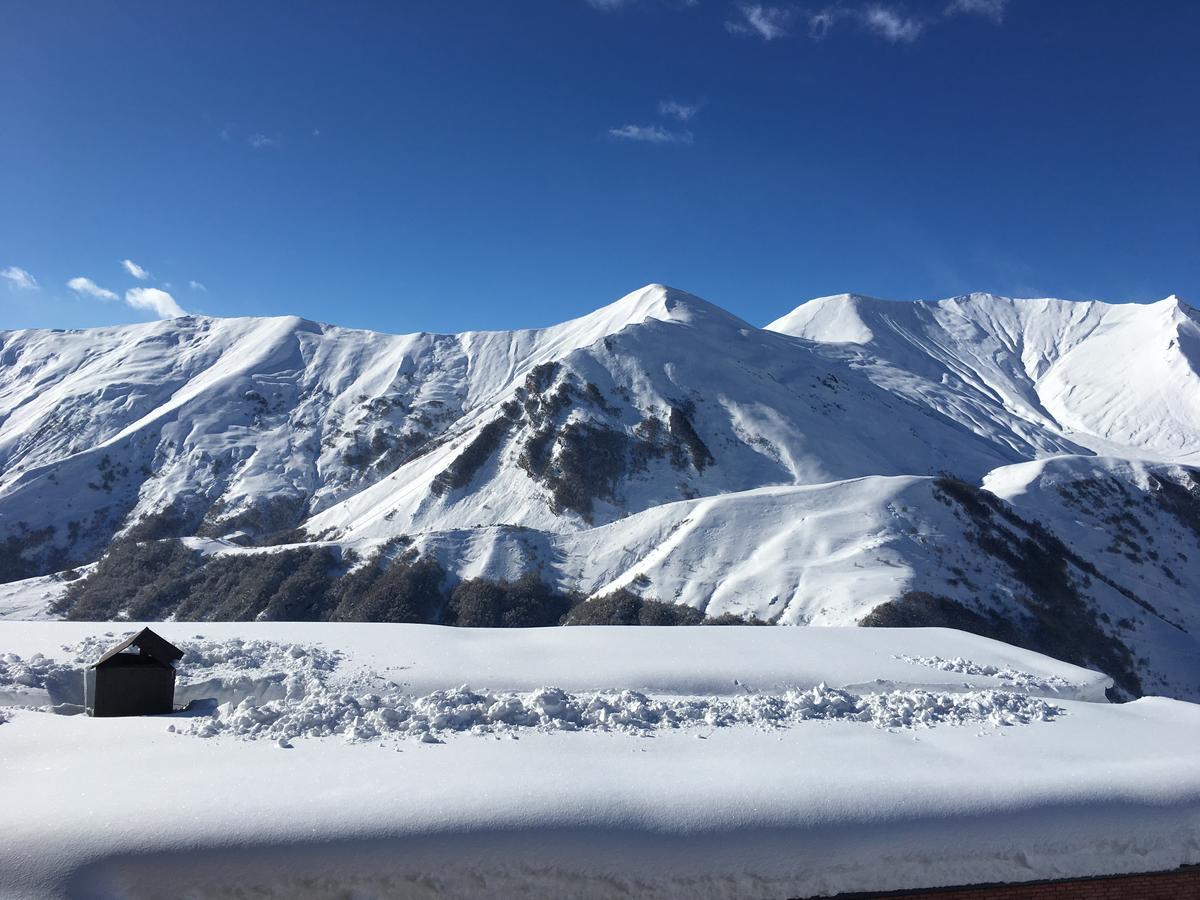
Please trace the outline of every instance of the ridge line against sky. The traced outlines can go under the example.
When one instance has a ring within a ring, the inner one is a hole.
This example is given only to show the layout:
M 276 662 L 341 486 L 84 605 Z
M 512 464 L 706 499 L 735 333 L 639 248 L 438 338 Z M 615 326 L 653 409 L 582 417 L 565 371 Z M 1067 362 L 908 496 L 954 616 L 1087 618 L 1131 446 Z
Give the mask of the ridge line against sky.
M 389 332 L 537 327 L 581 315 L 647 282 L 677 283 L 750 321 L 768 321 L 807 298 L 847 291 L 908 299 L 949 297 L 978 290 L 1007 295 L 1143 301 L 1200 295 L 1200 123 L 1200 66 L 1186 36 L 1200 32 L 1200 6 L 1173 0 L 1134 9 L 1120 2 L 965 0 L 748 3 L 724 0 L 573 0 L 549 7 L 468 0 L 454 8 L 313 5 L 298 14 L 284 2 L 168 10 L 147 2 L 122 2 L 103 12 L 78 3 L 65 16 L 34 4 L 7 4 L 0 17 L 0 169 L 0 327 L 80 327 L 185 314 L 297 316 Z

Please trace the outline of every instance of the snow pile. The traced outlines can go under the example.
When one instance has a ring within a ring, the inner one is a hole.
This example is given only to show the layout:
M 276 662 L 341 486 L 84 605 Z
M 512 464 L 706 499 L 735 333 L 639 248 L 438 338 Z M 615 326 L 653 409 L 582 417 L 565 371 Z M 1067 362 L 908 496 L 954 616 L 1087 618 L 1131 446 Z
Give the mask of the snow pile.
M 82 675 L 75 667 L 60 662 L 41 653 L 34 653 L 26 657 L 12 652 L 0 653 L 0 705 L 25 706 L 39 708 L 65 702 L 82 703 Z
M 994 677 L 1012 684 L 1023 690 L 1035 689 L 1040 692 L 1057 693 L 1071 688 L 1071 682 L 1063 677 L 1054 675 L 1038 675 L 1017 670 L 1010 667 L 1000 667 L 993 665 L 980 665 L 962 657 L 946 658 L 939 656 L 923 656 L 897 655 L 893 658 L 912 664 L 948 672 L 969 675 Z
M 553 685 L 529 691 L 477 691 L 466 685 L 413 696 L 398 684 L 370 671 L 339 672 L 344 655 L 317 645 L 266 640 L 203 640 L 180 641 L 183 652 L 176 692 L 177 703 L 191 703 L 186 720 L 168 726 L 174 732 L 209 737 L 222 735 L 287 742 L 294 738 L 340 736 L 350 742 L 390 736 L 435 742 L 451 734 L 513 734 L 522 730 L 557 731 L 593 730 L 638 733 L 680 728 L 744 726 L 779 729 L 814 720 L 850 720 L 885 728 L 909 728 L 948 724 L 1008 725 L 1053 720 L 1063 709 L 1045 700 L 1019 692 L 984 690 L 950 693 L 914 688 L 862 693 L 827 686 L 720 697 L 652 696 L 636 690 L 567 691 Z M 60 701 L 55 688 L 80 680 L 81 666 L 95 660 L 120 636 L 109 633 L 64 646 L 75 664 L 61 663 L 38 652 L 26 659 L 14 653 L 0 654 L 0 698 L 37 707 Z M 1036 676 L 997 666 L 978 666 L 961 658 L 947 660 L 936 657 L 893 657 L 947 671 L 996 676 L 1024 689 L 1070 684 L 1057 676 Z M 34 691 L 48 691 L 45 704 Z
M 1053 720 L 1063 709 L 1045 700 L 1016 692 L 985 690 L 951 693 L 913 689 L 861 694 L 820 684 L 810 689 L 718 697 L 677 696 L 653 697 L 637 690 L 569 691 L 551 685 L 530 691 L 478 691 L 466 685 L 413 696 L 374 673 L 362 671 L 334 679 L 339 656 L 317 647 L 261 641 L 186 642 L 184 662 L 200 669 L 190 674 L 193 698 L 202 687 L 213 688 L 220 702 L 209 716 L 196 715 L 168 727 L 171 731 L 207 737 L 222 735 L 278 741 L 284 747 L 294 738 L 340 736 L 351 743 L 389 736 L 435 742 L 450 734 L 515 734 L 523 730 L 554 731 L 598 730 L 638 734 L 679 728 L 744 726 L 781 729 L 814 720 L 846 720 L 867 723 L 879 728 L 909 728 L 947 724 L 1008 725 Z M 214 673 L 255 671 L 254 678 L 218 677 Z M 205 709 L 201 704 L 193 704 L 193 714 Z
M 39 653 L 25 659 L 14 653 L 0 654 L 0 688 L 7 688 L 16 686 L 37 689 L 45 688 L 51 679 L 67 667 Z
M 294 671 L 297 667 L 313 671 L 332 671 L 343 656 L 339 651 L 330 651 L 318 645 L 306 645 L 265 640 L 250 640 L 234 639 L 219 641 L 205 641 L 199 634 L 196 640 L 182 643 L 180 647 L 185 653 L 178 665 L 194 673 L 198 672 L 206 677 L 221 671 L 237 671 L 278 668 L 283 665 Z
M 223 703 L 210 718 L 172 729 L 205 737 L 228 734 L 244 738 L 276 740 L 284 747 L 294 738 L 340 736 L 351 742 L 390 736 L 408 737 L 431 743 L 456 733 L 515 735 L 522 730 L 555 731 L 599 730 L 638 734 L 676 728 L 746 726 L 784 729 L 811 720 L 845 720 L 868 723 L 878 728 L 910 728 L 949 724 L 1010 725 L 1052 720 L 1064 710 L 1040 698 L 1012 692 L 982 691 L 957 694 L 920 691 L 899 691 L 863 695 L 824 686 L 777 695 L 751 695 L 729 698 L 653 698 L 634 690 L 599 692 L 577 695 L 552 686 L 527 693 L 474 691 L 466 685 L 415 698 L 330 693 L 258 703 L 251 697 L 238 704 Z
M 323 677 L 334 670 L 343 654 L 314 645 L 233 638 L 221 641 L 192 640 L 178 642 L 184 652 L 176 685 L 176 701 L 181 704 L 204 696 L 238 703 L 245 699 L 260 701 L 277 698 L 296 700 L 312 688 L 323 689 Z M 44 707 L 62 703 L 82 704 L 83 671 L 116 643 L 131 635 L 108 632 L 60 647 L 72 660 L 66 663 L 37 652 L 25 658 L 16 653 L 0 653 L 0 704 Z
M 199 633 L 193 639 L 175 642 L 184 655 L 177 664 L 181 670 L 181 679 L 206 680 L 214 677 L 256 670 L 297 670 L 332 671 L 342 657 L 341 653 L 318 646 L 268 640 L 249 640 L 234 638 L 217 641 L 207 640 Z M 132 635 L 134 630 L 120 634 L 106 632 L 101 635 L 90 635 L 72 645 L 63 645 L 62 650 L 69 653 L 77 664 L 90 664 L 118 642 Z

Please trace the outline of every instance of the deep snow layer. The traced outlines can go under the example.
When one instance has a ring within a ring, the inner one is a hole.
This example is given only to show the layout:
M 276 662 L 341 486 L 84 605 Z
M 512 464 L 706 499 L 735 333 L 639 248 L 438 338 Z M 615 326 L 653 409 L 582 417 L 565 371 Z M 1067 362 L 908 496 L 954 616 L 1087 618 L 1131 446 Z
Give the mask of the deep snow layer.
M 1042 696 L 1094 696 L 1101 680 L 1085 670 L 1076 670 L 1074 680 L 1058 675 L 935 657 L 893 656 L 906 664 L 995 679 L 1003 690 L 962 682 L 939 689 L 918 669 L 912 685 L 876 679 L 849 690 L 825 684 L 758 689 L 735 677 L 715 696 L 679 695 L 676 688 L 659 697 L 620 687 L 571 693 L 550 683 L 531 690 L 496 691 L 463 685 L 421 693 L 370 668 L 353 665 L 342 650 L 332 651 L 321 645 L 242 638 L 214 639 L 199 636 L 176 642 L 183 652 L 177 698 L 181 705 L 190 701 L 187 720 L 169 727 L 175 733 L 212 737 L 221 735 L 274 740 L 286 748 L 297 738 L 340 737 L 350 742 L 399 737 L 434 742 L 459 733 L 518 735 L 526 732 L 592 730 L 643 733 L 684 728 L 756 727 L 787 728 L 812 720 L 850 720 L 884 728 L 906 728 L 946 724 L 1006 725 L 1053 720 L 1063 709 Z M 119 635 L 108 634 L 65 646 L 68 662 L 37 653 L 27 657 L 11 652 L 0 654 L 0 701 L 30 708 L 42 701 L 59 712 L 73 711 L 82 667 L 101 656 Z M 832 632 L 833 640 L 816 643 L 816 656 L 799 676 L 839 669 L 828 660 L 833 645 L 842 644 L 859 666 L 868 647 L 877 657 L 879 642 L 848 640 L 845 632 Z M 455 641 L 439 641 L 444 629 L 426 629 L 451 654 Z M 695 636 L 675 644 L 714 644 Z M 631 681 L 627 674 L 612 673 L 617 686 Z M 598 677 L 584 665 L 585 679 Z
M 163 623 L 149 626 L 187 651 L 180 667 L 178 699 L 216 695 L 222 701 L 241 698 L 222 686 L 256 674 L 331 671 L 350 680 L 379 677 L 417 696 L 464 684 L 500 691 L 527 692 L 552 684 L 570 692 L 632 688 L 662 695 L 692 696 L 779 692 L 825 685 L 859 692 L 914 688 L 934 691 L 1019 689 L 1034 696 L 1102 702 L 1111 681 L 1105 675 L 976 635 L 945 629 L 789 629 L 705 626 L 673 628 L 580 627 L 529 629 L 481 629 L 358 623 Z M 0 622 L 0 652 L 28 662 L 41 653 L 44 666 L 82 667 L 141 625 L 130 623 L 58 623 Z M 934 661 L 946 657 L 972 660 L 978 671 L 943 671 Z M 73 701 L 67 696 L 42 696 L 27 702 Z M 0 669 L 0 690 L 6 680 Z
M 938 629 L 593 628 L 487 632 L 417 626 L 164 623 L 154 627 L 186 648 L 181 696 L 227 702 L 222 718 L 265 708 L 304 707 L 302 693 L 329 702 L 374 684 L 419 705 L 439 696 L 455 715 L 483 705 L 454 688 L 462 680 L 510 717 L 498 729 L 447 722 L 419 733 L 353 733 L 353 728 L 280 742 L 221 728 L 201 739 L 210 709 L 163 718 L 100 720 L 3 707 L 0 782 L 0 895 L 39 897 L 150 897 L 167 885 L 189 896 L 528 896 L 773 897 L 1160 869 L 1200 861 L 1200 707 L 1152 697 L 1122 706 L 1082 700 L 1103 690 L 1104 677 L 979 637 Z M 891 723 L 831 714 L 667 724 L 646 715 L 698 704 L 710 710 L 772 710 L 775 698 L 806 698 L 846 709 L 846 695 L 878 698 L 938 694 L 945 710 L 1003 696 L 1053 714 L 1000 721 L 984 715 Z M 119 635 L 108 626 L 0 622 L 0 680 L 23 685 L 31 702 L 55 666 L 82 664 Z M 553 727 L 582 698 L 607 697 L 618 715 L 639 707 L 643 719 Z

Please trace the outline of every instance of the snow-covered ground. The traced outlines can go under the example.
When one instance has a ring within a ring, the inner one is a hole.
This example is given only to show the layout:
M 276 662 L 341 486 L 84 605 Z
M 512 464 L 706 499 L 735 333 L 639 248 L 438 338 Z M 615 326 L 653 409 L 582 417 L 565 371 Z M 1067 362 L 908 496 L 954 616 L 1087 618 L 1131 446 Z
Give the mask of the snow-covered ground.
M 980 637 L 942 629 L 572 628 L 492 631 L 397 625 L 159 623 L 152 627 L 185 650 L 176 699 L 192 708 L 169 717 L 107 720 L 51 713 L 46 705 L 78 702 L 80 670 L 133 625 L 5 622 L 0 631 L 0 896 L 114 897 L 185 896 L 556 896 L 772 897 L 1161 869 L 1200 861 L 1200 706 L 1154 697 L 1118 706 L 1104 702 L 1105 676 Z

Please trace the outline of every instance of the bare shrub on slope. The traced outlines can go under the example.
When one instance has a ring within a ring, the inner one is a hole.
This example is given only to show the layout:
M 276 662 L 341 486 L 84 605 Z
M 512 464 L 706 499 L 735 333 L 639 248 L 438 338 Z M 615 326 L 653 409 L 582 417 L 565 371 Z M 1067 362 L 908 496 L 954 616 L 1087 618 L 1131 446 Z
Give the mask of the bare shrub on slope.
M 446 601 L 442 587 L 446 577 L 444 569 L 433 559 L 421 556 L 410 546 L 389 562 L 386 557 L 386 548 L 360 568 L 340 579 L 330 592 L 329 618 L 336 621 L 362 621 L 408 623 L 442 623 Z
M 434 494 L 440 496 L 453 490 L 465 488 L 496 450 L 512 425 L 512 421 L 505 415 L 484 425 L 473 439 L 457 457 L 433 481 L 431 489 Z
M 564 625 L 648 625 L 671 626 L 700 624 L 703 620 L 703 613 L 691 607 L 645 599 L 626 589 L 619 589 L 609 594 L 591 599 L 573 608 L 564 621 Z
M 531 573 L 516 581 L 496 581 L 480 578 L 463 581 L 450 592 L 446 615 L 446 624 L 468 627 L 533 627 L 558 625 L 571 606 L 573 598 L 555 591 Z
M 1014 594 L 1025 615 L 1013 621 L 1016 636 L 999 638 L 1080 665 L 1097 667 L 1109 675 L 1128 696 L 1141 696 L 1142 690 L 1130 649 L 1119 639 L 1105 631 L 1094 610 L 1080 589 L 1083 576 L 1100 579 L 1123 595 L 1157 615 L 1157 611 L 1128 590 L 1101 575 L 1094 566 L 1078 556 L 1040 523 L 1022 518 L 1010 506 L 991 493 L 961 481 L 946 477 L 936 480 L 935 497 L 944 504 L 962 510 L 974 527 L 964 533 L 983 553 L 1005 565 L 1014 581 L 1023 589 Z M 943 602 L 935 610 L 944 614 L 948 609 Z M 988 627 L 995 627 L 989 616 Z

